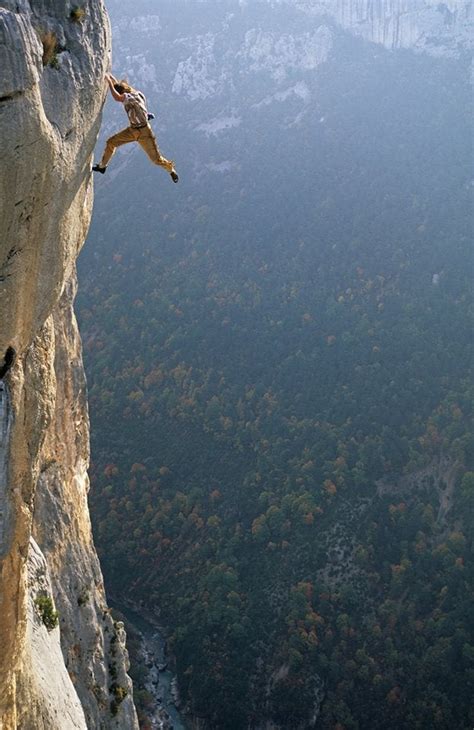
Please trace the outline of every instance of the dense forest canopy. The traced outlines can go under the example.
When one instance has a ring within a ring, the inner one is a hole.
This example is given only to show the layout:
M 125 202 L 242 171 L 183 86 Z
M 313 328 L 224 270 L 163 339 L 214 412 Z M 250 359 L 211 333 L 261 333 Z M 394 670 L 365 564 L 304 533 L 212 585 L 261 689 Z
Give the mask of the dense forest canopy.
M 262 104 L 282 86 L 263 69 L 246 75 L 238 69 L 230 87 L 196 100 L 171 91 L 172 71 L 190 38 L 173 43 L 176 20 L 164 2 L 160 28 L 168 44 L 132 35 L 120 58 L 128 69 L 140 47 L 145 62 L 155 59 L 161 86 L 144 90 L 161 111 L 156 133 L 165 154 L 175 159 L 181 182 L 177 188 L 139 152 L 117 152 L 105 179 L 97 181 L 95 221 L 81 260 L 78 308 L 88 374 L 92 433 L 91 512 L 108 587 L 160 608 L 176 660 L 181 693 L 189 711 L 213 728 L 258 728 L 267 719 L 284 728 L 472 728 L 474 679 L 472 624 L 474 473 L 471 414 L 472 282 L 469 134 L 469 83 L 466 58 L 433 58 L 407 50 L 389 51 L 332 28 L 331 54 L 314 70 L 286 68 L 284 86 L 301 92 Z M 288 9 L 259 6 L 248 10 L 253 23 L 279 23 Z M 216 133 L 204 134 L 199 126 L 226 115 L 235 121 Z M 185 3 L 189 18 L 182 32 L 191 31 L 194 9 Z M 242 11 L 237 20 L 243 34 L 249 20 Z M 215 56 L 224 53 L 217 35 Z

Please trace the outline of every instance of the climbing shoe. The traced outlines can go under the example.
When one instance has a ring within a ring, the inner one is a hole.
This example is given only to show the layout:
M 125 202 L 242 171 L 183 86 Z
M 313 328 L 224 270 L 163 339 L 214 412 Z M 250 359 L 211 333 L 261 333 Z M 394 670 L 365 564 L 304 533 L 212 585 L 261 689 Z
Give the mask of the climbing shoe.
M 173 168 L 170 173 L 170 175 L 174 183 L 178 183 L 179 179 L 179 177 L 177 173 Z
M 94 171 L 103 174 L 106 172 L 106 167 L 102 167 L 98 164 L 97 164 L 92 167 L 93 172 Z

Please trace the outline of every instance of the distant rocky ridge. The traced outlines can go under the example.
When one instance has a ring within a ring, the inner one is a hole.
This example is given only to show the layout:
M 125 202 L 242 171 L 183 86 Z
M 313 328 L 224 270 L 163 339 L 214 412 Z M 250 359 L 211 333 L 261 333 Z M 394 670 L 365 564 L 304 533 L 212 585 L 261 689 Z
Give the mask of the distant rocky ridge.
M 109 62 L 110 38 L 108 22 L 102 0 L 93 0 L 80 8 L 55 0 L 38 3 L 6 0 L 0 3 L 0 323 L 0 724 L 3 730 L 137 728 L 122 625 L 114 623 L 107 608 L 99 563 L 94 548 L 87 504 L 89 447 L 89 425 L 80 340 L 72 307 L 75 294 L 75 262 L 89 226 L 92 206 L 91 154 L 99 128 L 104 94 L 103 78 Z

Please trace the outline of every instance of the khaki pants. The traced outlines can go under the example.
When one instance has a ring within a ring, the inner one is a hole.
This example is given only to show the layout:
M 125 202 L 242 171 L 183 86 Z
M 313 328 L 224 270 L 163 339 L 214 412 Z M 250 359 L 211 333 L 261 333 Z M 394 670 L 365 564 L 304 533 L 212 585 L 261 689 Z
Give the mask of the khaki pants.
M 117 147 L 133 142 L 138 142 L 147 154 L 152 162 L 163 167 L 169 172 L 174 168 L 173 162 L 168 160 L 161 155 L 154 135 L 149 124 L 148 126 L 137 129 L 130 126 L 114 135 L 107 140 L 105 149 L 100 163 L 100 167 L 106 167 Z

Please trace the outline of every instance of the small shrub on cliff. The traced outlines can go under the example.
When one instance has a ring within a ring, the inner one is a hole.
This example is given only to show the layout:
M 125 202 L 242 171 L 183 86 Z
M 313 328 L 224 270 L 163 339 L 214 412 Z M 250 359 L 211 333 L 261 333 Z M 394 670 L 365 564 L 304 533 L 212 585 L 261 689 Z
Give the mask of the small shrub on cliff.
M 77 599 L 77 604 L 81 607 L 87 603 L 89 601 L 90 597 L 90 593 L 87 587 L 83 587 Z
M 110 687 L 110 691 L 113 696 L 111 703 L 111 713 L 114 717 L 117 713 L 120 705 L 126 697 L 128 693 L 127 689 L 115 683 Z
M 57 627 L 59 622 L 59 614 L 54 608 L 53 602 L 50 596 L 46 595 L 38 595 L 35 600 L 34 603 L 45 626 L 50 631 Z
M 76 23 L 80 23 L 84 19 L 86 12 L 83 6 L 74 6 L 71 11 L 69 16 L 71 21 Z
M 43 67 L 50 66 L 54 68 L 58 68 L 58 54 L 61 50 L 57 40 L 56 33 L 49 31 L 40 34 L 41 41 L 43 46 L 43 58 L 42 56 Z

